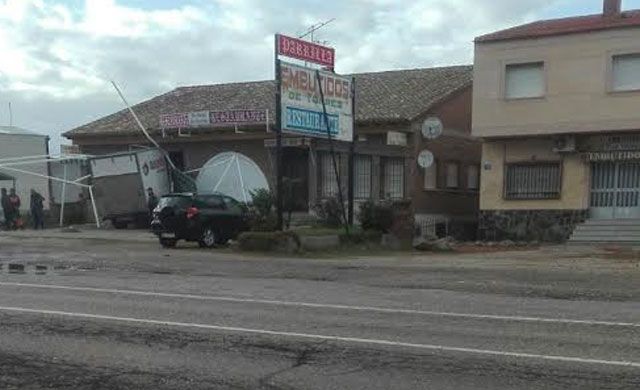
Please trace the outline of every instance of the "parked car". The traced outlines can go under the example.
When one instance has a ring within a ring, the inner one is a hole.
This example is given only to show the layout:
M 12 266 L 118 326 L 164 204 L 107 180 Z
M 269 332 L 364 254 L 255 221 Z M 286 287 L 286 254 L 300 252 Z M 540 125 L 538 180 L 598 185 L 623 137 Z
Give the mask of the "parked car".
M 163 247 L 175 247 L 179 240 L 184 240 L 192 242 L 198 242 L 201 247 L 211 248 L 225 243 L 229 240 L 236 238 L 239 233 L 249 229 L 248 216 L 244 205 L 232 198 L 222 194 L 183 194 L 179 193 L 162 196 L 153 212 L 151 227 L 152 232 L 158 236 L 160 243 Z

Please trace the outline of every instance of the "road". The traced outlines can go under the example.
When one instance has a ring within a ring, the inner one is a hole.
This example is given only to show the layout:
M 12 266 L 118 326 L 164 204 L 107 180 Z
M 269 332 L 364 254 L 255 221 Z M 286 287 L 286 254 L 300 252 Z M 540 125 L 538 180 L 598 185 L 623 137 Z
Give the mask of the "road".
M 548 251 L 483 255 L 399 256 L 305 259 L 245 257 L 224 251 L 179 250 L 164 251 L 151 244 L 68 240 L 22 240 L 0 236 L 0 389 L 503 389 L 640 389 L 640 272 L 637 259 L 614 259 L 608 254 L 555 249 Z M 26 265 L 25 273 L 9 272 L 9 263 Z

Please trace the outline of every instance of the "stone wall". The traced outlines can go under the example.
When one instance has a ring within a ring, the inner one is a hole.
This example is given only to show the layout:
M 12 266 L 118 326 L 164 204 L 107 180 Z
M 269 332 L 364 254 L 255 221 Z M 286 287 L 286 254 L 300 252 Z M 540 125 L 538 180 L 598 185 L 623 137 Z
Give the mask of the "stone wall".
M 479 238 L 488 241 L 499 241 L 506 240 L 552 242 L 560 243 L 568 240 L 576 226 L 586 220 L 588 216 L 588 210 L 485 210 L 480 212 L 479 221 Z

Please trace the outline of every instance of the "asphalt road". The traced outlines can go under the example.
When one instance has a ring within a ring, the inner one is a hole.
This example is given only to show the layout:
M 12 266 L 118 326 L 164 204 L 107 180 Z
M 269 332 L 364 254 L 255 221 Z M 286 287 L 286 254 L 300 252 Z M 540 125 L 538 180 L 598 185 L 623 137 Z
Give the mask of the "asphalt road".
M 612 260 L 608 254 L 563 250 L 511 254 L 417 257 L 388 256 L 347 259 L 287 259 L 242 257 L 229 253 L 191 249 L 163 251 L 150 244 L 48 240 L 25 242 L 0 237 L 0 389 L 596 389 L 640 389 L 640 277 L 637 260 Z M 9 273 L 9 263 L 26 265 L 25 273 Z M 46 267 L 42 272 L 35 272 L 35 265 Z

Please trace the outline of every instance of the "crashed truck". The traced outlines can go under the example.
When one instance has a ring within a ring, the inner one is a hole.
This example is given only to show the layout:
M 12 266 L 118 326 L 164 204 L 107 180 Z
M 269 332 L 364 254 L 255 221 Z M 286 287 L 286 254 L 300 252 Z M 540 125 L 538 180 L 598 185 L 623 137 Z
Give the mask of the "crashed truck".
M 109 220 L 116 229 L 126 229 L 131 223 L 137 227 L 148 227 L 149 221 L 148 198 L 147 189 L 151 188 L 158 198 L 173 191 L 180 192 L 195 192 L 195 182 L 183 173 L 173 168 L 168 161 L 164 152 L 158 149 L 147 149 L 93 157 L 88 160 L 97 210 L 102 220 Z

